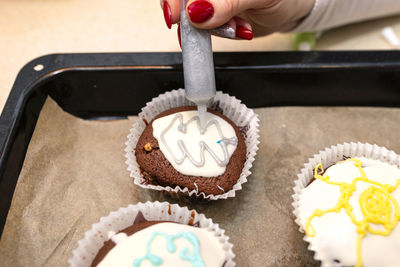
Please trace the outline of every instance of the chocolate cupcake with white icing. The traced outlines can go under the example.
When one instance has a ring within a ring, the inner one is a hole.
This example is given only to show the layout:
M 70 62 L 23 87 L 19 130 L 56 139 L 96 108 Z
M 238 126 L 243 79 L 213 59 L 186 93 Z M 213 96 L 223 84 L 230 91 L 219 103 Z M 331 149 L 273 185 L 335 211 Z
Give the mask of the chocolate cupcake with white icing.
M 400 266 L 400 242 L 400 187 L 400 158 L 397 154 L 382 147 L 358 143 L 352 143 L 334 146 L 321 152 L 308 162 L 300 173 L 296 182 L 293 207 L 295 207 L 296 222 L 300 225 L 300 231 L 305 232 L 305 240 L 311 244 L 309 248 L 315 252 L 315 259 L 322 261 L 322 266 Z
M 210 195 L 218 195 L 230 190 L 237 181 L 242 171 L 246 158 L 246 148 L 243 135 L 230 119 L 219 113 L 209 109 L 206 115 L 206 128 L 201 130 L 198 114 L 195 106 L 172 108 L 158 115 L 147 125 L 138 141 L 135 151 L 135 156 L 143 176 L 149 184 L 174 187 L 178 186 Z
M 145 188 L 168 191 L 173 194 L 194 196 L 212 200 L 234 196 L 236 191 L 241 189 L 241 184 L 247 181 L 246 177 L 250 174 L 249 170 L 257 150 L 258 140 L 258 119 L 256 114 L 241 103 L 235 98 L 218 92 L 214 100 L 210 105 L 205 116 L 206 120 L 205 126 L 201 127 L 196 107 L 185 98 L 184 90 L 176 90 L 159 96 L 148 103 L 139 115 L 139 119 L 134 125 L 128 138 L 126 152 L 128 167 L 137 184 Z
M 224 233 L 218 226 L 201 214 L 175 205 L 171 205 L 165 202 L 148 202 L 143 204 L 131 205 L 126 208 L 122 208 L 116 212 L 112 212 L 109 216 L 101 218 L 100 222 L 93 225 L 91 230 L 85 233 L 85 238 L 80 241 L 77 249 L 73 250 L 73 256 L 69 261 L 70 267 L 98 266 L 133 266 L 137 267 L 156 266 L 194 266 L 199 267 L 204 266 L 226 267 L 235 266 L 232 247 Z

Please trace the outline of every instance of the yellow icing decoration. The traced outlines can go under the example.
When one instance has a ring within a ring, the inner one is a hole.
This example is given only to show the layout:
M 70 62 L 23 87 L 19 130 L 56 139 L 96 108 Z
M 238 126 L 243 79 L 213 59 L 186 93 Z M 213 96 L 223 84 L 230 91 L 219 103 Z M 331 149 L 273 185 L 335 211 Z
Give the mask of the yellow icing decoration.
M 372 234 L 388 236 L 400 220 L 400 212 L 398 204 L 391 194 L 394 191 L 400 186 L 400 179 L 398 179 L 395 185 L 382 184 L 378 182 L 368 179 L 362 167 L 361 161 L 353 158 L 343 161 L 337 163 L 347 162 L 352 161 L 354 165 L 360 171 L 360 176 L 353 179 L 351 183 L 330 181 L 329 175 L 321 176 L 324 171 L 322 164 L 318 164 L 314 170 L 314 178 L 322 181 L 328 184 L 339 186 L 341 194 L 335 207 L 324 210 L 316 209 L 309 218 L 305 221 L 305 231 L 308 236 L 313 237 L 316 235 L 314 227 L 310 224 L 314 217 L 320 217 L 328 213 L 334 212 L 339 213 L 343 208 L 355 226 L 358 235 L 357 242 L 357 263 L 356 267 L 362 267 L 362 262 L 361 243 L 362 239 L 368 232 Z M 364 218 L 358 221 L 353 212 L 353 208 L 349 202 L 351 196 L 356 189 L 356 183 L 361 181 L 372 185 L 363 191 L 359 198 L 359 202 Z M 373 228 L 369 223 L 383 226 L 385 230 L 378 230 Z M 394 210 L 394 216 L 392 214 Z

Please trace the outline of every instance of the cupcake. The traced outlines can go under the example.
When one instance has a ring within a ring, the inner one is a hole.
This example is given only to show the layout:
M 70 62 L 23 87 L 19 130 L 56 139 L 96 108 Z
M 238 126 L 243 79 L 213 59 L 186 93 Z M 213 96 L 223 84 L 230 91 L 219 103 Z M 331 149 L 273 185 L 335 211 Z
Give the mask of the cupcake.
M 73 256 L 69 261 L 70 266 L 134 266 L 138 267 L 155 266 L 210 266 L 221 267 L 234 266 L 232 247 L 224 233 L 217 225 L 203 215 L 179 206 L 156 202 L 148 202 L 144 204 L 131 205 L 126 208 L 122 208 L 116 212 L 112 212 L 109 216 L 101 218 L 100 222 L 93 225 L 91 230 L 85 233 L 85 238 L 80 241 L 77 249 L 73 250 Z
M 306 234 L 305 240 L 310 243 L 309 248 L 315 252 L 315 259 L 322 261 L 322 266 L 400 266 L 400 242 L 400 211 L 399 207 L 400 199 L 400 158 L 397 154 L 382 147 L 359 143 L 346 144 L 334 146 L 321 152 L 309 161 L 299 175 L 295 187 L 294 202 L 296 221 L 300 225 L 300 230 Z
M 202 133 L 196 107 L 187 106 L 169 109 L 156 116 L 145 128 L 137 143 L 135 151 L 136 160 L 146 182 L 150 184 L 175 187 L 177 186 L 203 192 L 207 195 L 217 195 L 230 190 L 239 178 L 246 160 L 246 147 L 243 135 L 230 119 L 218 112 L 208 109 L 206 116 L 207 126 Z
M 159 96 L 148 103 L 139 115 L 139 119 L 134 125 L 128 138 L 126 152 L 128 168 L 134 178 L 135 183 L 145 188 L 167 191 L 172 194 L 181 195 L 181 194 L 211 199 L 227 198 L 235 195 L 235 191 L 241 189 L 241 184 L 247 181 L 246 177 L 250 174 L 249 170 L 252 165 L 258 144 L 258 119 L 256 114 L 233 97 L 218 92 L 214 100 L 209 106 L 205 118 L 205 124 L 201 126 L 196 107 L 185 98 L 184 90 L 176 90 Z

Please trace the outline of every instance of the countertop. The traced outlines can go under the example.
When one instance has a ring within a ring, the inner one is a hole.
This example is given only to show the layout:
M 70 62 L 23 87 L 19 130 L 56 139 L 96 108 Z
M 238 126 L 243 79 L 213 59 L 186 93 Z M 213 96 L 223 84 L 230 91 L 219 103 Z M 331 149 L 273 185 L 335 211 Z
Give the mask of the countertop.
M 176 33 L 176 25 L 172 30 L 168 30 L 164 22 L 158 0 L 147 1 L 129 0 L 0 0 L 0 51 L 2 51 L 0 62 L 0 109 L 2 109 L 18 72 L 26 63 L 35 58 L 46 54 L 57 53 L 96 52 L 144 52 L 167 51 L 180 51 Z M 350 25 L 325 32 L 317 42 L 316 50 L 349 50 L 392 49 L 380 35 L 381 28 L 391 25 L 400 36 L 400 15 L 397 16 L 369 21 Z M 213 47 L 215 51 L 265 51 L 292 50 L 292 34 L 274 34 L 269 36 L 255 39 L 251 41 L 237 41 L 218 38 L 213 38 Z

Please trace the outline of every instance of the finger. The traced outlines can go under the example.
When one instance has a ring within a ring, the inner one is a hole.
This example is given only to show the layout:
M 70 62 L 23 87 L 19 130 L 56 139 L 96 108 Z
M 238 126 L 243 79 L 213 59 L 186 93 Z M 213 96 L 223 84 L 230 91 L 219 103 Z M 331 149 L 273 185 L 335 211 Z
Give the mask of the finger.
M 186 9 L 190 19 L 193 24 L 198 28 L 211 29 L 218 27 L 226 23 L 231 20 L 234 16 L 245 10 L 259 7 L 263 0 L 198 0 L 189 0 Z
M 171 28 L 171 25 L 179 22 L 180 14 L 180 0 L 160 0 L 160 4 L 164 14 L 164 18 L 168 28 Z
M 238 16 L 235 16 L 233 19 L 236 25 L 239 25 L 244 27 L 250 30 L 252 30 L 252 27 L 250 23 L 246 20 Z
M 254 35 L 251 24 L 245 20 L 239 17 L 234 17 L 234 20 L 236 24 L 236 37 L 240 39 L 251 40 L 253 39 Z

